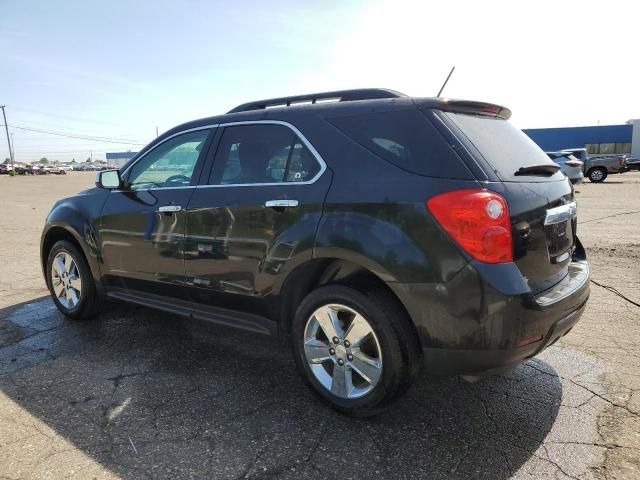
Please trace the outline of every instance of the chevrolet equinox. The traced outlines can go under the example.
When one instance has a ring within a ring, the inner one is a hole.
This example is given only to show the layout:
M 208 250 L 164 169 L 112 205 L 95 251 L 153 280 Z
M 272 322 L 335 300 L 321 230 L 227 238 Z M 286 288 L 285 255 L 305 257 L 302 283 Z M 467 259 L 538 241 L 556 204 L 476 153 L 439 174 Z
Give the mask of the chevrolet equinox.
M 589 271 L 584 250 L 576 235 L 577 211 L 573 187 L 557 166 L 528 137 L 510 123 L 508 108 L 480 102 L 410 97 L 391 90 L 364 88 L 244 103 L 226 114 L 185 123 L 158 137 L 119 170 L 98 172 L 95 187 L 57 202 L 49 213 L 41 240 L 41 262 L 48 287 L 58 310 L 72 319 L 86 319 L 98 313 L 103 298 L 109 297 L 261 334 L 277 335 L 290 342 L 300 374 L 318 395 L 343 412 L 364 416 L 380 411 L 410 385 L 422 365 L 428 374 L 479 376 L 513 367 L 538 353 L 568 332 L 578 322 L 589 296 Z

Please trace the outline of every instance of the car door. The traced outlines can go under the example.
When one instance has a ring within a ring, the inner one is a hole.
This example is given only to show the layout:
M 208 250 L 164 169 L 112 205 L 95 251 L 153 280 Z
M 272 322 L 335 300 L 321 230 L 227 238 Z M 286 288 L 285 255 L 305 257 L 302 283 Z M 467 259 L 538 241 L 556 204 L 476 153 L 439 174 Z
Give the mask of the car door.
M 270 309 L 266 299 L 279 279 L 298 264 L 311 258 L 315 233 L 321 216 L 323 202 L 330 184 L 330 171 L 325 173 L 326 165 L 310 143 L 292 125 L 274 121 L 258 121 L 224 125 L 208 180 L 199 185 L 190 201 L 188 211 L 185 259 L 187 285 L 197 311 L 216 311 L 221 308 L 269 317 Z
M 187 300 L 184 285 L 185 274 L 183 254 L 187 204 L 194 191 L 204 160 L 207 141 L 212 136 L 212 128 L 200 128 L 171 136 L 146 153 L 124 172 L 124 188 L 110 192 L 102 212 L 99 229 L 99 247 L 102 258 L 102 273 L 107 289 L 127 295 L 144 293 Z

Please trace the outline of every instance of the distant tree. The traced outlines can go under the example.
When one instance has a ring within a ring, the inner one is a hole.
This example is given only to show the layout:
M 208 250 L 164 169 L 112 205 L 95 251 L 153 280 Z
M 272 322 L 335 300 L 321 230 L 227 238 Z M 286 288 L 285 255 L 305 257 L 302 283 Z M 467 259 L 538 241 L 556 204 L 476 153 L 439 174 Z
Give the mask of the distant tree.
M 91 162 L 91 158 L 87 158 L 85 162 L 86 163 L 90 163 Z
M 74 163 L 75 165 L 76 162 L 74 157 L 71 162 L 72 163 Z
M 42 157 L 39 161 L 39 163 L 44 164 L 48 164 L 49 162 L 49 161 L 46 157 Z
M 10 158 L 5 158 L 4 162 L 2 163 L 6 164 L 10 164 L 11 162 Z

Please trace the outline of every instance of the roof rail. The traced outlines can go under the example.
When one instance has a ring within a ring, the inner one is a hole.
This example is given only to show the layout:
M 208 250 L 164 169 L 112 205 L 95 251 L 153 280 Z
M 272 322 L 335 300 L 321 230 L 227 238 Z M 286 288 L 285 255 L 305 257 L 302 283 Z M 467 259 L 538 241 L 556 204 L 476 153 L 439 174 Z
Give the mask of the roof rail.
M 281 107 L 299 104 L 314 104 L 320 101 L 328 101 L 332 100 L 341 102 L 348 101 L 405 97 L 407 96 L 394 90 L 386 89 L 369 88 L 367 89 L 362 89 L 344 90 L 294 96 L 269 99 L 245 103 L 234 108 L 226 113 L 233 113 L 264 109 L 274 107 Z

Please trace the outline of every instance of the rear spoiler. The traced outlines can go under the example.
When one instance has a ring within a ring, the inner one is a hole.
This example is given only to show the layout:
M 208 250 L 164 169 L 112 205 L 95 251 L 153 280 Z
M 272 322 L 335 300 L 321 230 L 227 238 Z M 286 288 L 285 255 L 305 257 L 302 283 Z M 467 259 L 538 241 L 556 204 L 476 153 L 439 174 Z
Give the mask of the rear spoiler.
M 450 112 L 492 117 L 505 119 L 506 120 L 510 118 L 512 113 L 508 108 L 499 105 L 483 102 L 460 100 L 438 99 L 434 101 L 434 99 L 416 99 L 415 102 L 419 108 L 430 108 Z

